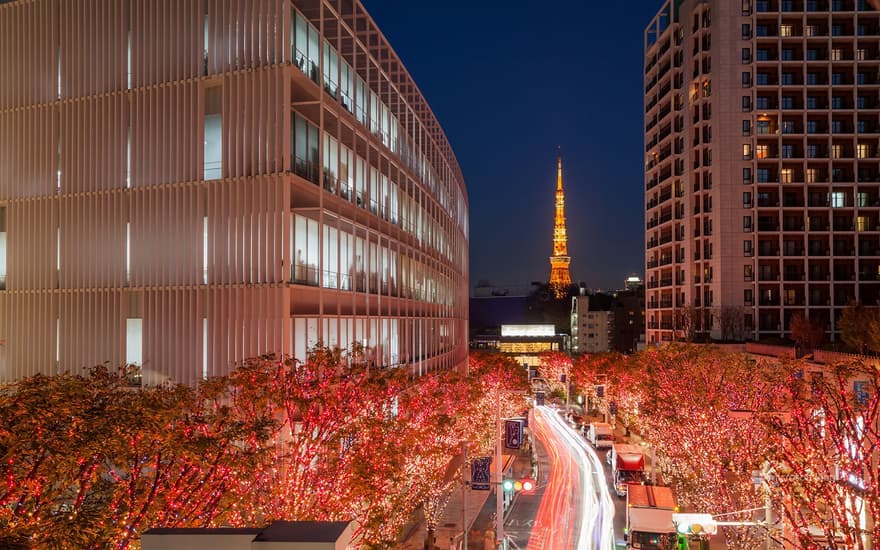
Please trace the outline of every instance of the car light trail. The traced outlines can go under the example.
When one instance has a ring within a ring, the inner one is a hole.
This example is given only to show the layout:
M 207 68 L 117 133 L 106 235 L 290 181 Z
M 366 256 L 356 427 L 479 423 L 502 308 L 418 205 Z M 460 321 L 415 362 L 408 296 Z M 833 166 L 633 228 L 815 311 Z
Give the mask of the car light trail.
M 528 550 L 610 550 L 614 548 L 613 524 L 614 504 L 611 498 L 600 459 L 583 438 L 565 422 L 553 408 L 542 406 L 534 409 L 533 433 L 543 443 L 549 454 L 551 463 L 550 473 L 528 545 Z

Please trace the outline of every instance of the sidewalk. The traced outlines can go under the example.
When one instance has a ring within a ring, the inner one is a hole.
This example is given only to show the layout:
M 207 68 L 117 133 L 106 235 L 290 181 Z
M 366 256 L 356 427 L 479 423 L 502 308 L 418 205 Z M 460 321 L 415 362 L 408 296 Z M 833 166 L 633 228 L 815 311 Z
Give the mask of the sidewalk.
M 442 550 L 450 549 L 453 539 L 460 540 L 462 531 L 462 517 L 464 512 L 469 527 L 468 546 L 469 550 L 494 549 L 494 538 L 496 503 L 495 490 L 488 491 L 465 489 L 463 498 L 460 484 L 456 483 L 435 531 L 434 546 Z M 526 477 L 531 474 L 531 463 L 530 450 L 515 450 L 505 449 L 505 475 L 511 475 L 515 478 Z M 415 550 L 434 549 L 426 544 L 427 528 L 424 519 L 420 514 L 417 524 L 404 533 L 404 540 L 396 547 L 400 550 Z

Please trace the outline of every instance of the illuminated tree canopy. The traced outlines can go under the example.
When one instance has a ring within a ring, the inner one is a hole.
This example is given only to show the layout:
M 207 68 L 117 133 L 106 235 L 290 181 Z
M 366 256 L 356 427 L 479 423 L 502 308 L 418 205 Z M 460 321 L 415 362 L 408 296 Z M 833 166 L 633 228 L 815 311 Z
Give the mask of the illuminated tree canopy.
M 150 527 L 262 526 L 273 520 L 358 520 L 357 542 L 362 548 L 385 547 L 399 539 L 401 528 L 418 507 L 437 518 L 451 486 L 444 477 L 451 458 L 459 452 L 462 440 L 469 440 L 476 449 L 488 452 L 494 430 L 495 398 L 501 398 L 505 416 L 524 409 L 524 395 L 511 396 L 508 390 L 526 388 L 525 375 L 511 360 L 489 355 L 472 357 L 469 376 L 448 370 L 413 378 L 406 369 L 370 369 L 358 354 L 318 347 L 305 362 L 269 356 L 248 360 L 228 376 L 207 380 L 197 388 L 173 385 L 131 389 L 128 371 L 96 367 L 80 375 L 36 376 L 0 389 L 0 548 L 71 547 L 127 548 L 138 544 L 139 533 Z

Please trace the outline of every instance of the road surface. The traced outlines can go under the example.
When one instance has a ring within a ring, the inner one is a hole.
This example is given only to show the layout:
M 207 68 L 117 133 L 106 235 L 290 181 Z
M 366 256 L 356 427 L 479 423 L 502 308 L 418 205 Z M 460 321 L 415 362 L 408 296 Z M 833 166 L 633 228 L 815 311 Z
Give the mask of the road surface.
M 532 433 L 549 454 L 549 470 L 541 473 L 543 495 L 531 531 L 527 546 L 527 550 L 614 550 L 614 502 L 610 494 L 601 460 L 580 434 L 568 425 L 556 409 L 544 406 L 534 408 Z

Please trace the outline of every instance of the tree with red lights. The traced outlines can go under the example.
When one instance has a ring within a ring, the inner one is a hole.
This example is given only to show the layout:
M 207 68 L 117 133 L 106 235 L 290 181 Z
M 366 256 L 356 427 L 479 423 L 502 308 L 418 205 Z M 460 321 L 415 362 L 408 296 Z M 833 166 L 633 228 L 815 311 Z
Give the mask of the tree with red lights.
M 790 542 L 798 548 L 866 549 L 880 539 L 880 468 L 878 464 L 880 449 L 880 399 L 877 391 L 880 375 L 874 365 L 853 363 L 833 365 L 811 372 L 798 371 L 785 386 L 791 405 L 790 415 L 768 418 L 768 423 L 781 443 L 773 448 L 772 461 L 775 471 L 776 493 L 782 495 L 783 510 Z
M 11 547 L 88 547 L 127 548 L 143 527 L 156 524 L 175 525 L 206 524 L 232 506 L 226 495 L 238 484 L 238 475 L 250 476 L 252 460 L 259 458 L 268 434 L 266 417 L 250 423 L 231 417 L 226 410 L 203 407 L 193 389 L 180 386 L 162 386 L 133 391 L 128 385 L 128 373 L 96 367 L 84 375 L 34 376 L 0 392 L 0 473 L 4 481 L 0 491 L 0 545 Z
M 490 449 L 495 428 L 494 417 L 497 403 L 506 417 L 523 410 L 525 396 L 510 391 L 526 389 L 525 374 L 514 362 L 500 356 L 474 355 L 468 377 L 448 370 L 412 379 L 406 369 L 371 369 L 358 354 L 318 346 L 305 362 L 269 356 L 247 360 L 228 376 L 207 380 L 197 388 L 178 386 L 129 388 L 127 374 L 98 367 L 84 375 L 36 376 L 1 389 L 0 398 L 0 547 L 58 546 L 127 548 L 146 527 L 262 526 L 273 520 L 358 520 L 357 544 L 364 547 L 386 547 L 396 541 L 409 515 L 421 505 L 433 519 L 438 517 L 450 486 L 446 474 L 451 458 L 459 453 L 462 440 L 475 441 L 479 453 Z
M 751 472 L 761 469 L 773 443 L 755 411 L 774 411 L 781 402 L 780 380 L 775 371 L 759 368 L 744 354 L 729 353 L 707 346 L 668 346 L 641 353 L 636 360 L 640 367 L 642 395 L 639 424 L 642 435 L 655 448 L 658 467 L 664 481 L 671 485 L 683 504 L 701 512 L 718 514 L 761 507 L 763 502 L 761 490 L 753 484 Z M 754 549 L 763 541 L 763 531 L 756 528 L 725 528 L 725 535 L 730 548 Z M 747 515 L 731 517 L 742 520 L 754 519 Z
M 556 390 L 565 391 L 565 385 L 563 382 L 563 376 L 570 375 L 572 368 L 572 361 L 568 354 L 558 351 L 542 352 L 539 357 L 540 365 L 538 369 L 540 375 L 546 379 L 551 390 Z

